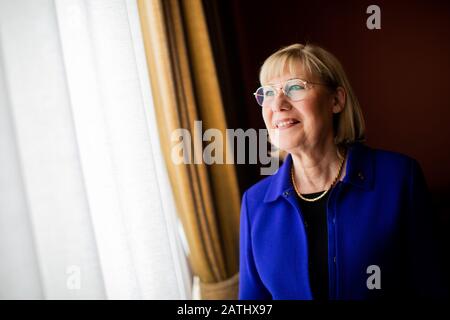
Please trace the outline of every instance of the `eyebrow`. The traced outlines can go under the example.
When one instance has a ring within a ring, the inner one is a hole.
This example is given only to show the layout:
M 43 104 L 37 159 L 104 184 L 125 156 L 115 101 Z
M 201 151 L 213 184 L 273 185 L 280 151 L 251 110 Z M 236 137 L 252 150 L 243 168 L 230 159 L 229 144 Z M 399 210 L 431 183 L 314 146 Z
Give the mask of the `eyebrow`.
M 272 86 L 283 83 L 293 80 L 301 80 L 308 81 L 303 79 L 304 78 L 297 77 L 293 77 L 295 78 L 291 78 L 282 82 L 274 83 L 269 83 L 266 85 L 271 86 Z

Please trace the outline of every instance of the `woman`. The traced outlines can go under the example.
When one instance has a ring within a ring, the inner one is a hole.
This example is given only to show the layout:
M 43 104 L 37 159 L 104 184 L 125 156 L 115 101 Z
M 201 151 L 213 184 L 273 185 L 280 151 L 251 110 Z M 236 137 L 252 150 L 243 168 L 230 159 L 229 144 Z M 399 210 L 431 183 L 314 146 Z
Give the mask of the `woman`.
M 277 173 L 259 182 L 245 192 L 242 201 L 240 233 L 240 299 L 358 299 L 395 297 L 409 295 L 435 295 L 439 284 L 438 273 L 433 260 L 430 233 L 429 197 L 424 177 L 418 163 L 412 158 L 396 153 L 372 149 L 360 143 L 364 140 L 364 121 L 360 107 L 341 65 L 333 55 L 318 46 L 295 44 L 273 53 L 264 63 L 260 72 L 261 87 L 255 92 L 256 101 L 261 105 L 263 118 L 273 144 L 288 155 Z

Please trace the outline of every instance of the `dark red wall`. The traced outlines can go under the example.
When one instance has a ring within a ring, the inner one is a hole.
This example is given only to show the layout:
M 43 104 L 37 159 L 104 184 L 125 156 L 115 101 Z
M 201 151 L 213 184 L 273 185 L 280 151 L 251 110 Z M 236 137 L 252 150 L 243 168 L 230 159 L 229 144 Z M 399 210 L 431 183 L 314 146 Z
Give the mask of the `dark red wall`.
M 232 126 L 264 128 L 259 108 L 254 101 L 252 94 L 258 85 L 258 71 L 265 58 L 280 47 L 297 42 L 312 42 L 323 46 L 336 55 L 344 66 L 363 108 L 367 126 L 368 144 L 372 146 L 402 152 L 415 157 L 422 165 L 431 189 L 437 192 L 448 192 L 450 188 L 450 124 L 447 123 L 450 117 L 450 1 L 376 1 L 381 9 L 381 30 L 368 30 L 366 26 L 366 9 L 373 1 L 311 1 L 263 0 L 253 1 L 231 0 L 217 0 L 204 3 L 215 3 L 215 10 L 209 10 L 211 19 L 216 25 L 216 32 L 213 36 L 216 52 L 220 51 L 222 82 L 228 82 L 228 90 L 225 95 L 229 101 L 226 105 Z
M 232 0 L 204 0 L 227 113 L 229 128 L 264 128 L 259 106 L 255 103 L 252 93 L 258 85 L 258 74 L 260 66 L 266 57 L 281 47 L 294 43 L 312 42 L 323 46 L 337 56 L 344 66 L 363 109 L 367 127 L 367 145 L 404 153 L 416 158 L 421 164 L 431 190 L 436 208 L 435 221 L 440 227 L 439 235 L 442 243 L 450 242 L 447 230 L 450 225 L 450 58 L 450 1 L 342 1 L 260 0 L 256 1 Z M 261 178 L 256 166 L 237 166 L 241 192 Z M 367 6 L 377 4 L 381 9 L 381 30 L 370 30 L 366 28 Z M 444 251 L 450 249 L 446 244 Z
M 250 111 L 249 122 L 262 127 L 262 121 L 257 119 L 259 112 L 251 94 L 257 85 L 259 67 L 267 56 L 282 46 L 297 42 L 303 43 L 307 41 L 322 45 L 338 57 L 345 68 L 362 106 L 367 125 L 368 145 L 405 153 L 417 158 L 422 165 L 430 185 L 434 189 L 444 190 L 450 187 L 450 89 L 450 2 L 440 1 L 376 1 L 381 9 L 381 30 L 368 30 L 366 26 L 366 8 L 374 1 L 247 1 L 231 0 L 238 48 L 240 54 L 242 84 L 247 92 L 246 103 Z

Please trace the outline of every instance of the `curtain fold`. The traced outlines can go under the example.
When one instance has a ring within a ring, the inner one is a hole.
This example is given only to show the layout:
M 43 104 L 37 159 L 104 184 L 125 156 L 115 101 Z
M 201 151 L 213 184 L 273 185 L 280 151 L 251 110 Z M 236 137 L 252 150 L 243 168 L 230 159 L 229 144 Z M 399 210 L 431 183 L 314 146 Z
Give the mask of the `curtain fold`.
M 17 0 L 0 2 L 0 299 L 189 299 L 191 295 L 191 275 L 178 234 L 178 219 L 169 179 L 161 152 L 148 75 L 136 0 L 102 0 L 90 1 L 68 0 Z
M 214 128 L 219 130 L 225 138 L 226 123 L 222 100 L 201 1 L 197 0 L 138 0 L 138 4 L 145 47 L 161 142 L 164 156 L 178 209 L 186 234 L 190 249 L 190 261 L 193 271 L 200 279 L 203 298 L 216 299 L 237 298 L 238 245 L 239 215 L 239 193 L 234 164 L 217 164 L 207 165 L 203 163 L 177 165 L 172 161 L 171 154 L 174 143 L 170 138 L 173 131 L 180 128 L 188 129 L 192 136 L 192 141 L 200 137 L 195 136 L 195 120 L 201 120 L 203 130 Z M 194 159 L 202 159 L 202 149 L 194 148 Z

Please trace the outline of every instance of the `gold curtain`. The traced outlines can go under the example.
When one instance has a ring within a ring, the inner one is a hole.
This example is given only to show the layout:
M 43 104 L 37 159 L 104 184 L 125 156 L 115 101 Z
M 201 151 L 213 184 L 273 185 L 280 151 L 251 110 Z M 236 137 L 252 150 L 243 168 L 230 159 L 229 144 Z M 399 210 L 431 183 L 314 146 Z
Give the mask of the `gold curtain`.
M 214 128 L 219 129 L 225 138 L 226 123 L 222 100 L 201 0 L 138 0 L 138 5 L 158 125 L 162 148 L 177 206 L 186 234 L 190 249 L 189 260 L 194 273 L 200 277 L 202 299 L 236 299 L 238 285 L 239 193 L 237 179 L 234 165 L 174 164 L 171 158 L 171 149 L 174 143 L 171 139 L 171 133 L 178 128 L 188 129 L 193 136 L 195 120 L 202 120 L 203 130 Z

